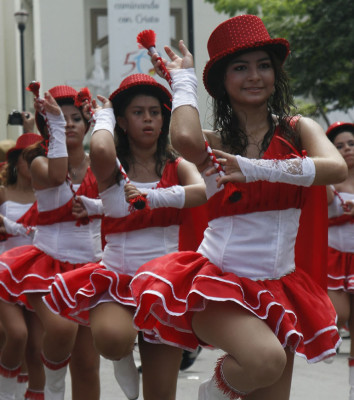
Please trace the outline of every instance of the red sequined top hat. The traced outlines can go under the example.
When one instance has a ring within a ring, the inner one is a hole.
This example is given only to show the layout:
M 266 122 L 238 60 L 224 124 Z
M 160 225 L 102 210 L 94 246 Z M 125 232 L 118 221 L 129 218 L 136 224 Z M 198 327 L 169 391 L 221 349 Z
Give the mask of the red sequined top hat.
M 117 114 L 120 104 L 124 105 L 124 98 L 128 95 L 133 95 L 140 92 L 142 88 L 147 88 L 149 93 L 153 96 L 155 96 L 164 104 L 165 108 L 169 111 L 171 110 L 172 101 L 172 97 L 169 91 L 162 85 L 157 82 L 154 78 L 149 75 L 140 73 L 138 74 L 134 74 L 129 76 L 122 81 L 118 89 L 113 92 L 109 97 L 113 104 L 114 109 Z
M 9 155 L 13 152 L 18 150 L 22 150 L 42 140 L 42 138 L 40 135 L 33 133 L 25 133 L 18 137 L 15 146 L 8 150 L 6 154 L 6 159 L 8 159 Z
M 348 131 L 354 134 L 354 123 L 345 122 L 337 121 L 329 126 L 326 132 L 327 137 L 333 142 L 334 138 L 340 133 L 347 131 Z
M 240 51 L 261 48 L 269 48 L 277 54 L 283 63 L 290 52 L 289 47 L 289 43 L 286 39 L 280 38 L 272 39 L 269 34 L 262 20 L 258 17 L 254 15 L 241 15 L 229 19 L 217 26 L 210 36 L 208 42 L 207 46 L 210 59 L 207 63 L 204 70 L 203 77 L 204 84 L 206 89 L 212 97 L 216 96 L 212 83 L 210 82 L 213 71 L 220 61 L 226 57 Z

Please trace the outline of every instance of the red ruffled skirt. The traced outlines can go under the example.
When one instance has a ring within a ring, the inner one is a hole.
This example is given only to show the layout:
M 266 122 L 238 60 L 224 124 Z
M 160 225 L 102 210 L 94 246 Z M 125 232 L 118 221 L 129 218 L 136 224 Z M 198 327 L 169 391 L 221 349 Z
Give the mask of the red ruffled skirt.
M 57 275 L 50 289 L 50 293 L 43 298 L 47 306 L 55 313 L 84 325 L 89 325 L 89 311 L 100 303 L 110 301 L 114 301 L 127 306 L 136 306 L 129 287 L 132 276 L 115 272 L 106 268 L 102 265 L 97 263 L 89 263 L 80 269 Z
M 347 292 L 354 293 L 354 253 L 341 252 L 333 248 L 328 247 L 328 290 L 342 290 Z
M 239 277 L 232 273 L 222 271 L 200 254 L 187 251 L 166 255 L 144 264 L 137 272 L 131 283 L 131 289 L 137 304 L 137 310 L 134 319 L 135 326 L 152 339 L 193 351 L 199 346 L 206 346 L 194 335 L 191 322 L 194 313 L 204 309 L 208 301 L 232 301 L 266 322 L 278 338 L 284 348 L 288 347 L 311 362 L 319 361 L 335 354 L 341 341 L 336 325 L 336 313 L 326 292 L 303 271 L 299 269 L 277 280 L 254 280 Z
M 25 305 L 29 310 L 33 310 L 27 299 L 26 294 L 31 293 L 47 293 L 51 284 L 54 280 L 55 275 L 61 273 L 82 267 L 85 264 L 74 264 L 55 259 L 33 245 L 17 247 L 3 253 L 0 257 L 0 298 L 4 301 L 15 304 Z

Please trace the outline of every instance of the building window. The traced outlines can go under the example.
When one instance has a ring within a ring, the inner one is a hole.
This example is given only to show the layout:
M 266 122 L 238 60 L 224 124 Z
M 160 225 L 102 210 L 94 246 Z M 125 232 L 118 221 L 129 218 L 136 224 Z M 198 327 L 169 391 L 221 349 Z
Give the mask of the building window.
M 181 38 L 182 40 L 182 9 L 180 8 L 171 8 L 170 11 L 170 18 L 171 40 L 171 45 L 176 48 L 178 48 L 178 43 Z
M 91 51 L 93 55 L 95 48 L 100 48 L 107 44 L 108 44 L 108 28 L 107 13 L 107 9 L 90 9 L 91 19 Z

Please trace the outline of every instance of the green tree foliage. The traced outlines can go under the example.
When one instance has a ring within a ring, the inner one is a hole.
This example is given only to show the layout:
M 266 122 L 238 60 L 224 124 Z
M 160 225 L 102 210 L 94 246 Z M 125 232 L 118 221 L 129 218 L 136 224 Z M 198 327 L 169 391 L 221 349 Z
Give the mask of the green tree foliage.
M 231 16 L 248 13 L 257 15 L 261 17 L 272 37 L 284 37 L 290 42 L 291 54 L 286 63 L 287 69 L 291 78 L 294 95 L 309 99 L 315 103 L 318 112 L 325 117 L 326 112 L 336 110 L 347 110 L 354 106 L 354 0 L 209 0 L 205 1 L 213 4 L 216 11 L 226 13 Z

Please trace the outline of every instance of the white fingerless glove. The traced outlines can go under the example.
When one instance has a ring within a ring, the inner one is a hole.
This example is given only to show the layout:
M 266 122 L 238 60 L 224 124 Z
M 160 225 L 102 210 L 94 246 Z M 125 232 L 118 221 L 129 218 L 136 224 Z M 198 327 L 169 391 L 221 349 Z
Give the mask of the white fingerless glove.
M 314 180 L 316 171 L 315 169 L 315 165 L 312 159 L 308 157 L 278 160 L 270 159 L 271 160 L 259 159 L 250 159 L 237 155 L 235 155 L 242 173 L 246 178 L 247 183 L 261 180 L 265 181 L 274 182 L 286 183 L 301 186 L 311 186 Z
M 114 138 L 114 129 L 116 124 L 116 120 L 114 114 L 113 108 L 106 108 L 98 111 L 96 115 L 96 120 L 95 125 L 92 131 L 92 135 L 96 132 L 100 130 L 105 130 L 109 131 L 112 135 Z
M 50 113 L 46 113 L 47 120 L 49 125 L 50 133 L 49 140 L 47 158 L 57 158 L 68 157 L 67 149 L 66 144 L 66 137 L 65 132 L 66 122 L 63 114 L 61 111 L 60 115 L 55 115 Z
M 3 222 L 7 233 L 13 236 L 23 236 L 25 237 L 32 236 L 34 232 L 34 228 L 30 227 L 26 227 L 21 224 L 11 220 L 4 216 L 3 217 Z
M 97 215 L 103 215 L 103 208 L 102 201 L 101 199 L 97 199 L 89 198 L 83 195 L 80 196 L 80 197 L 88 214 L 88 216 Z
M 178 107 L 185 105 L 190 105 L 198 110 L 197 95 L 197 79 L 194 68 L 190 68 L 188 69 L 183 69 L 171 70 L 170 72 L 172 80 L 172 89 L 173 93 L 172 108 L 171 113 Z
M 149 206 L 152 210 L 154 208 L 171 207 L 181 209 L 184 207 L 185 201 L 185 190 L 183 186 L 176 185 L 168 188 L 164 188 L 150 189 L 147 190 L 147 198 Z

